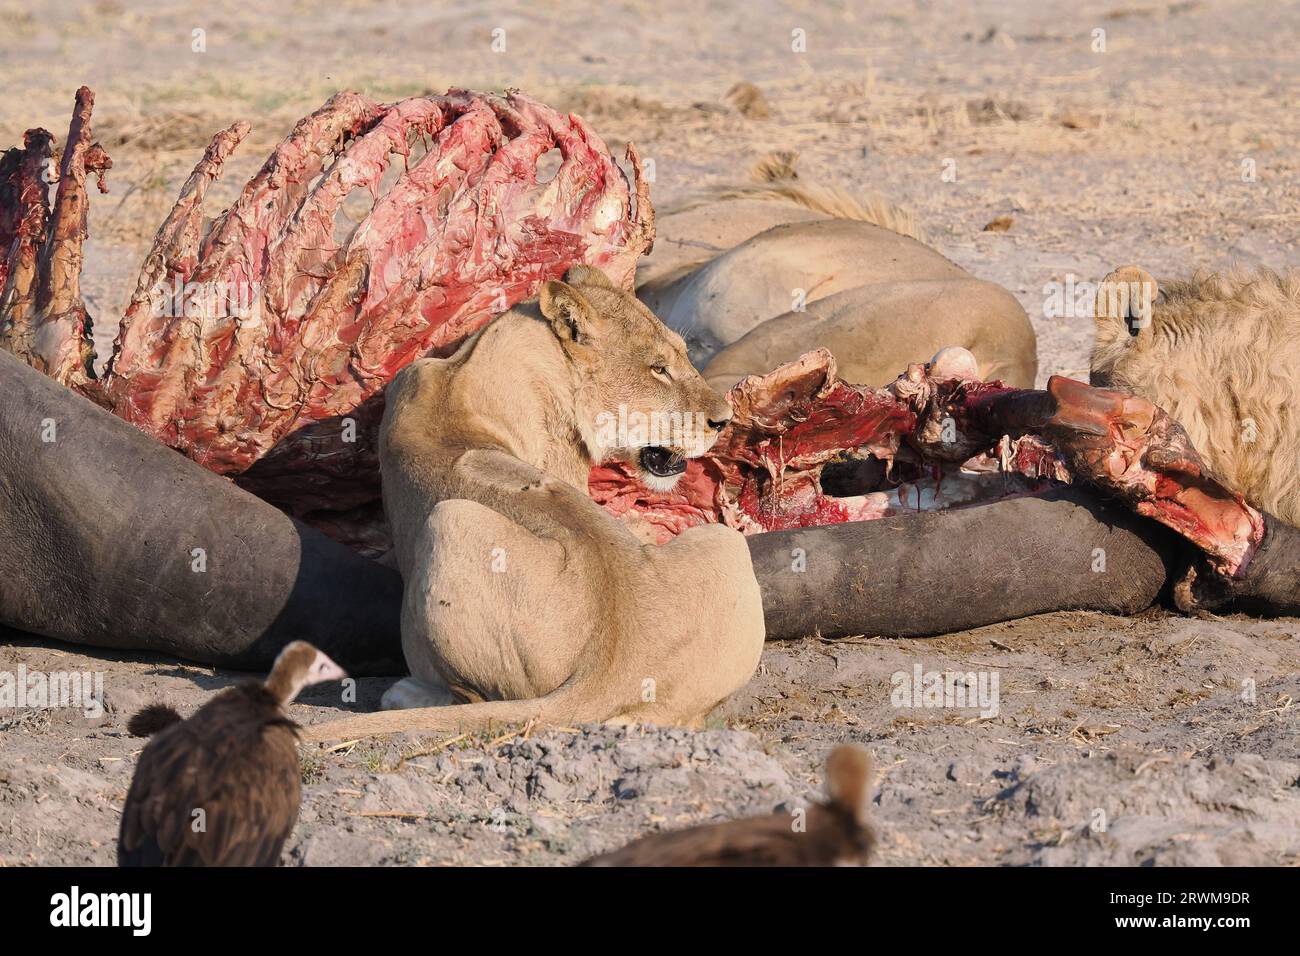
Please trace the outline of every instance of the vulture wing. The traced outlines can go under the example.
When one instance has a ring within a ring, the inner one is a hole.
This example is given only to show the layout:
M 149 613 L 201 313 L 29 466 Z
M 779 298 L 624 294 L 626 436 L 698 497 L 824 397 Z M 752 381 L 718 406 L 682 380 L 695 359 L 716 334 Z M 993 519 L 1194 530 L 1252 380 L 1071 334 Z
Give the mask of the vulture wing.
M 197 712 L 190 720 L 172 726 L 153 738 L 142 753 L 123 811 L 119 840 L 119 866 L 274 866 L 297 819 L 301 792 L 300 774 L 294 727 L 260 685 L 252 684 L 224 691 Z
M 587 860 L 583 866 L 651 867 L 666 866 L 764 866 L 797 865 L 801 863 L 800 835 L 793 832 L 790 817 L 784 813 L 765 817 L 751 818 L 701 826 L 643 837 L 621 849 Z
M 797 827 L 794 816 L 782 812 L 647 836 L 618 850 L 587 860 L 583 866 L 648 867 L 652 866 L 769 867 L 831 866 L 842 862 L 861 863 L 866 862 L 874 842 L 874 832 L 870 826 L 859 824 L 843 812 L 818 805 L 808 807 L 802 826 Z

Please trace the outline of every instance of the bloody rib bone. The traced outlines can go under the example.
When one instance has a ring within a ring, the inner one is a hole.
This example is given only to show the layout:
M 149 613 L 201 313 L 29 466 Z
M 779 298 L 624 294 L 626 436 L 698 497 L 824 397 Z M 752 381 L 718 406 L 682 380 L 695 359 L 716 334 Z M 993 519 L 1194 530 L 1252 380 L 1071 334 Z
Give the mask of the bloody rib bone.
M 54 136 L 44 129 L 34 129 L 26 131 L 23 147 L 7 150 L 0 160 L 0 247 L 9 252 L 0 265 L 0 345 L 35 366 L 39 363 L 31 356 L 30 327 L 37 283 L 37 260 L 45 235 L 49 209 L 46 174 L 50 169 Z
M 882 517 L 901 509 L 910 493 L 921 494 L 924 484 L 931 506 L 967 502 L 1043 486 L 1039 478 L 1065 478 L 1050 449 L 1029 440 L 1007 448 L 1000 458 L 1003 470 L 1028 479 L 976 490 L 955 466 L 998 444 L 1001 433 L 972 436 L 958 428 L 945 445 L 942 426 L 932 435 L 939 399 L 963 389 L 978 394 L 1011 392 L 1000 383 L 931 382 L 924 367 L 916 364 L 887 389 L 852 385 L 838 378 L 833 356 L 820 348 L 764 376 L 749 376 L 729 392 L 734 418 L 707 455 L 688 463 L 686 474 L 670 494 L 645 489 L 625 464 L 602 465 L 593 470 L 589 486 L 592 496 L 635 527 L 653 529 L 653 538 L 661 542 L 693 525 L 721 521 L 748 534 Z M 835 462 L 863 462 L 869 458 L 879 464 L 879 489 L 836 498 L 823 488 L 823 469 Z
M 322 507 L 336 513 L 320 522 L 344 533 L 343 513 L 378 501 L 378 474 L 373 445 L 384 386 L 399 369 L 424 353 L 443 353 L 576 262 L 591 264 L 630 287 L 637 259 L 654 241 L 653 213 L 638 154 L 628 145 L 637 193 L 634 213 L 627 180 L 598 136 L 576 116 L 564 116 L 517 93 L 495 96 L 461 90 L 384 105 L 345 91 L 299 122 L 232 204 L 202 236 L 203 196 L 249 128 L 239 122 L 214 137 L 151 246 L 101 380 L 91 381 L 88 324 L 77 286 L 85 228 L 85 174 L 108 168 L 107 156 L 90 142 L 91 92 L 79 91 L 52 212 L 40 172 L 55 148 L 48 132 L 30 130 L 24 148 L 7 152 L 0 170 L 0 227 L 5 295 L 0 311 L 0 345 L 160 440 L 297 515 Z M 374 201 L 369 215 L 347 235 L 339 235 L 335 218 L 350 193 L 368 189 Z M 550 182 L 537 182 L 537 162 L 554 147 L 563 159 Z M 400 173 L 386 190 L 381 182 L 395 157 L 402 157 Z
M 966 451 L 1001 435 L 1035 435 L 1052 444 L 1069 474 L 1128 504 L 1134 511 L 1168 526 L 1205 552 L 1218 572 L 1231 577 L 1240 575 L 1264 535 L 1263 516 L 1210 476 L 1184 429 L 1159 407 L 1133 394 L 1093 387 L 1069 378 L 1052 376 L 1046 391 L 1008 389 L 996 383 L 938 382 L 908 389 L 908 401 L 925 406 L 917 412 L 929 424 L 945 416 L 956 422 Z M 931 444 L 925 448 L 932 456 L 938 450 Z M 914 442 L 927 432 L 920 427 Z M 912 378 L 911 371 L 898 382 Z
M 92 328 L 79 292 L 88 201 L 84 182 L 88 173 L 96 175 L 100 192 L 107 192 L 103 174 L 113 165 L 104 150 L 90 141 L 94 94 L 85 86 L 78 89 L 67 141 L 57 172 L 58 187 L 52 210 L 49 206 L 48 184 L 54 181 L 53 137 L 43 129 L 28 130 L 22 148 L 7 151 L 0 167 L 0 197 L 5 211 L 0 216 L 0 242 L 8 254 L 0 270 L 4 293 L 0 294 L 0 345 L 22 357 L 26 362 L 71 387 L 85 386 L 90 380 Z

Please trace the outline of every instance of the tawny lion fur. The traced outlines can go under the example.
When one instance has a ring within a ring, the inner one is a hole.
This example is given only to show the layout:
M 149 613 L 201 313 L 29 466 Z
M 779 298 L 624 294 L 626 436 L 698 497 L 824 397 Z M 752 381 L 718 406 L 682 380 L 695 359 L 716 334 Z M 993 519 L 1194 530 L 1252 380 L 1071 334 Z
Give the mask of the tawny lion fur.
M 586 494 L 592 463 L 613 458 L 639 463 L 643 481 L 669 488 L 675 479 L 645 471 L 645 439 L 602 431 L 612 414 L 697 413 L 703 429 L 671 437 L 670 451 L 689 458 L 707 452 L 732 414 L 725 399 L 707 386 L 688 359 L 683 342 L 631 296 L 594 269 L 575 266 L 562 281 L 545 283 L 539 301 L 522 305 L 492 322 L 448 359 L 423 359 L 404 369 L 389 386 L 379 439 L 384 501 L 405 586 L 401 625 L 404 654 L 412 675 L 389 690 L 383 704 L 392 709 L 306 728 L 304 739 L 324 740 L 396 731 L 475 731 L 494 723 L 650 722 L 699 726 L 710 709 L 745 684 L 758 664 L 765 634 L 761 598 L 742 534 L 719 524 L 690 529 L 664 546 L 644 545 Z
M 1183 426 L 1216 475 L 1254 505 L 1293 525 L 1300 525 L 1300 295 L 1300 269 L 1279 273 L 1262 268 L 1252 273 L 1237 269 L 1222 273 L 1197 272 L 1190 280 L 1156 283 L 1149 273 L 1132 265 L 1111 272 L 1099 286 L 1096 310 L 1096 340 L 1091 361 L 1093 384 L 1129 389 L 1167 410 Z M 1151 313 L 1146 321 L 1130 296 L 1116 294 L 1141 288 L 1149 282 Z
M 894 204 L 877 192 L 854 194 L 833 185 L 818 184 L 800 180 L 795 168 L 796 155 L 789 151 L 778 151 L 764 155 L 749 169 L 749 182 L 725 185 L 670 209 L 670 215 L 720 200 L 753 200 L 788 203 L 827 218 L 866 222 L 923 242 L 927 240 L 912 210 Z
M 748 183 L 717 188 L 658 217 L 657 249 L 637 267 L 638 297 L 687 341 L 690 354 L 711 386 L 724 391 L 749 374 L 764 373 L 819 346 L 831 349 L 844 379 L 882 386 L 910 363 L 927 361 L 942 346 L 961 346 L 976 355 L 981 377 L 1032 387 L 1037 371 L 1036 339 L 1030 321 L 1014 296 L 993 283 L 979 281 L 926 244 L 913 214 L 873 194 L 858 197 L 838 188 L 802 182 L 794 171 L 793 153 L 772 153 L 758 162 Z

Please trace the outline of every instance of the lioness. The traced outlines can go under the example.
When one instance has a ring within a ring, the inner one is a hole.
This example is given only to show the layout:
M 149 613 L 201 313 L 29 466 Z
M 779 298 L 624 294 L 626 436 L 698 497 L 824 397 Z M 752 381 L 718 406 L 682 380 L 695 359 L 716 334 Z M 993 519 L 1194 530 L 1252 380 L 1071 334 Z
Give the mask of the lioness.
M 642 721 L 698 725 L 714 706 L 745 683 L 757 665 L 765 634 L 760 596 L 744 537 L 721 524 L 694 528 L 664 546 L 644 545 L 586 495 L 587 477 L 595 461 L 618 459 L 634 463 L 647 484 L 669 489 L 685 470 L 685 459 L 706 453 L 732 415 L 726 400 L 707 386 L 688 358 L 684 343 L 646 308 L 598 271 L 581 265 L 543 286 L 538 301 L 515 307 L 469 340 L 450 358 L 417 360 L 390 384 L 379 438 L 384 500 L 405 585 L 401 628 L 410 675 L 384 695 L 385 708 L 401 708 L 307 728 L 308 740 L 407 730 L 474 730 L 494 721 Z M 666 436 L 642 427 L 657 414 L 676 424 Z
M 1036 338 L 1030 321 L 1013 295 L 995 284 L 975 278 L 925 243 L 912 215 L 877 196 L 855 197 L 835 188 L 807 184 L 797 178 L 790 159 L 774 153 L 754 166 L 750 184 L 719 190 L 657 216 L 657 248 L 637 265 L 638 297 L 685 339 L 708 384 L 724 391 L 749 374 L 762 374 L 819 346 L 834 353 L 842 377 L 853 383 L 884 386 L 911 362 L 923 362 L 944 346 L 963 346 L 977 357 L 980 377 L 1032 388 L 1037 372 Z

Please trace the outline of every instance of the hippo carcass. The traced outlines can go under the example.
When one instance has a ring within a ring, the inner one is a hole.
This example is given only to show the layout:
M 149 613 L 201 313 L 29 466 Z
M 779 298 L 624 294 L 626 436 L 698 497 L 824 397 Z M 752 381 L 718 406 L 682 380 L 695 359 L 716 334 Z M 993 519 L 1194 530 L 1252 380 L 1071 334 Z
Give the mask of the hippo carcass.
M 117 649 L 153 651 L 207 664 L 252 669 L 264 669 L 287 642 L 308 639 L 355 675 L 399 673 L 404 669 L 399 633 L 400 575 L 363 557 L 191 461 L 0 350 L 0 385 L 6 398 L 0 411 L 0 625 L 70 642 Z
M 1158 475 L 1126 489 L 1095 469 L 1114 451 L 1099 424 L 1116 414 L 1111 393 L 1074 383 L 1039 392 L 903 377 L 901 383 L 928 386 L 918 395 L 849 388 L 817 357 L 763 380 L 750 380 L 732 431 L 709 457 L 695 461 L 671 497 L 629 487 L 616 472 L 593 472 L 592 495 L 642 533 L 659 536 L 711 519 L 746 529 L 763 598 L 769 638 L 867 633 L 931 635 L 1066 607 L 1132 613 L 1148 606 L 1172 583 L 1186 606 L 1224 603 L 1272 613 L 1300 612 L 1300 534 L 1216 487 L 1160 428 L 1119 434 L 1137 451 L 1137 471 Z M 309 639 L 354 673 L 399 673 L 403 670 L 398 625 L 401 583 L 396 573 L 327 538 L 164 446 L 7 354 L 0 353 L 0 376 L 7 398 L 0 414 L 0 625 L 80 644 L 160 652 L 215 665 L 261 668 L 291 639 Z M 889 493 L 836 487 L 827 467 L 852 461 L 870 474 L 871 449 L 898 461 L 927 448 L 950 469 L 948 489 L 922 477 Z M 1024 435 L 1006 454 L 1007 468 L 980 478 L 951 468 L 993 423 Z M 946 454 L 929 441 L 938 409 L 962 421 Z M 913 498 L 926 505 L 961 504 L 946 510 L 914 511 Z M 791 452 L 779 463 L 771 457 L 776 444 Z M 1188 578 L 1189 553 L 1202 555 Z

